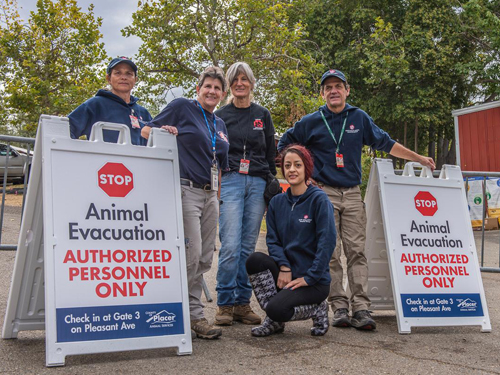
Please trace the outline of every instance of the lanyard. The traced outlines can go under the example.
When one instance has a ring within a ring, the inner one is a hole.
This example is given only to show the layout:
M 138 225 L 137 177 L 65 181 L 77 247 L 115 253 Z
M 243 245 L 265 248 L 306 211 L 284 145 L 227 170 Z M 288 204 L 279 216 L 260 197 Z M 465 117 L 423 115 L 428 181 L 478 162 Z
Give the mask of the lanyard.
M 324 112 L 320 110 L 321 115 L 324 122 L 329 132 L 337 146 L 336 151 L 337 154 L 339 152 L 340 144 L 342 140 L 343 135 L 345 130 L 345 127 L 348 115 L 348 111 L 346 114 L 346 116 L 343 123 L 339 139 L 338 143 L 337 141 L 334 134 L 331 129 L 327 122 L 327 121 L 323 113 Z
M 252 128 L 247 126 L 247 128 L 245 134 L 243 149 L 243 159 L 246 159 L 246 145 L 248 138 L 249 134 L 251 134 Z M 253 110 L 252 103 L 249 108 L 250 108 L 250 121 L 255 121 L 254 111 Z M 243 129 L 241 126 L 240 122 L 240 118 L 239 116 L 237 120 L 238 126 L 238 127 L 243 133 Z
M 212 143 L 212 149 L 214 161 L 216 160 L 216 118 L 214 114 L 214 131 L 213 135 L 210 127 L 204 110 L 200 103 L 197 100 L 197 103 L 203 114 L 206 124 L 207 128 L 209 132 Z

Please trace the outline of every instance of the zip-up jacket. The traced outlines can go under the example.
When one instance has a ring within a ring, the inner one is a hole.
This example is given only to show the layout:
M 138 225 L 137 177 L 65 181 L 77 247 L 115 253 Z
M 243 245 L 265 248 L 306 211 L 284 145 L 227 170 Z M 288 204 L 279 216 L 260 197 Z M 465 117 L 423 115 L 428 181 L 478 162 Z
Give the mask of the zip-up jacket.
M 132 144 L 137 145 L 146 145 L 147 141 L 140 136 L 141 130 L 145 123 L 151 121 L 152 117 L 145 108 L 137 104 L 138 98 L 131 96 L 128 104 L 120 97 L 107 90 L 99 90 L 94 97 L 89 99 L 74 110 L 69 116 L 71 138 L 76 139 L 83 135 L 90 139 L 91 128 L 95 123 L 100 121 L 118 123 L 127 125 L 130 130 Z M 114 143 L 118 142 L 118 131 L 104 130 L 103 133 L 104 141 Z M 131 115 L 136 117 L 139 122 L 140 128 L 133 128 L 131 121 Z
M 351 187 L 359 185 L 362 177 L 361 168 L 361 157 L 363 145 L 367 145 L 375 149 L 386 152 L 390 152 L 395 142 L 386 132 L 380 129 L 364 111 L 348 104 L 340 113 L 336 114 L 329 110 L 326 104 L 317 111 L 305 116 L 283 135 L 278 145 L 279 152 L 289 144 L 298 143 L 307 147 L 314 157 L 314 169 L 313 178 L 317 181 L 333 187 Z M 338 149 L 344 160 L 344 167 L 336 167 L 336 156 L 337 144 L 333 139 L 321 115 L 322 111 L 324 116 L 337 141 L 339 141 L 344 120 L 346 124 L 343 136 Z
M 279 265 L 291 268 L 292 272 L 292 279 L 303 277 L 309 286 L 318 283 L 324 285 L 329 285 L 331 281 L 329 270 L 329 263 L 336 245 L 336 233 L 333 207 L 325 193 L 317 187 L 310 185 L 304 194 L 297 199 L 292 196 L 290 188 L 286 193 L 275 196 L 271 201 L 266 215 L 267 231 L 267 236 L 266 240 L 269 254 Z

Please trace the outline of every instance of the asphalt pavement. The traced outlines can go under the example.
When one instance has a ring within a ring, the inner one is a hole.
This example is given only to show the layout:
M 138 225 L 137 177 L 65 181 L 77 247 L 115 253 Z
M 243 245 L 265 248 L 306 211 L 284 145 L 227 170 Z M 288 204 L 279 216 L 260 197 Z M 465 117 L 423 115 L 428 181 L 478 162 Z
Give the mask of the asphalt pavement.
M 175 348 L 73 356 L 67 356 L 65 367 L 45 368 L 45 331 L 22 331 L 17 339 L 0 340 L 0 374 L 172 374 L 389 374 L 500 374 L 500 333 L 498 329 L 500 318 L 500 273 L 483 273 L 482 276 L 493 332 L 483 334 L 478 326 L 452 327 L 413 328 L 410 335 L 399 335 L 394 311 L 376 311 L 373 315 L 377 322 L 377 330 L 372 332 L 358 331 L 352 328 L 331 328 L 324 337 L 311 337 L 309 331 L 311 321 L 287 323 L 285 333 L 264 338 L 255 338 L 250 335 L 250 326 L 237 323 L 229 327 L 223 327 L 223 336 L 216 340 L 194 339 L 193 344 L 193 355 L 177 357 Z M 15 256 L 15 251 L 0 251 L 0 324 L 3 324 Z M 486 245 L 487 259 L 498 263 L 499 231 L 487 233 Z M 3 243 L 15 242 L 15 220 L 10 215 L 20 214 L 15 209 L 9 208 L 5 219 L 9 226 L 5 230 Z M 215 277 L 217 258 L 217 252 L 212 270 L 205 277 L 211 293 L 215 297 Z M 206 304 L 206 314 L 209 321 L 213 321 L 217 305 L 215 301 Z M 264 235 L 260 236 L 257 251 L 265 251 Z M 255 311 L 264 316 L 254 299 L 252 305 Z

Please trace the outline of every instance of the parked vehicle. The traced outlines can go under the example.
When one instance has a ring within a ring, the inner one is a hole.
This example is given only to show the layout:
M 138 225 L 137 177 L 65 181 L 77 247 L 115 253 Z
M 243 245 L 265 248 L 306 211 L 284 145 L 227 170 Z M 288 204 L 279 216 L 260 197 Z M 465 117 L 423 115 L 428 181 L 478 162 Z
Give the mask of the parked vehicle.
M 26 173 L 29 175 L 31 164 L 31 155 L 27 155 L 27 151 L 16 147 L 10 146 L 9 155 L 7 153 L 8 145 L 6 144 L 0 143 L 0 181 L 4 181 L 5 171 L 5 167 L 7 164 L 7 181 L 23 181 Z

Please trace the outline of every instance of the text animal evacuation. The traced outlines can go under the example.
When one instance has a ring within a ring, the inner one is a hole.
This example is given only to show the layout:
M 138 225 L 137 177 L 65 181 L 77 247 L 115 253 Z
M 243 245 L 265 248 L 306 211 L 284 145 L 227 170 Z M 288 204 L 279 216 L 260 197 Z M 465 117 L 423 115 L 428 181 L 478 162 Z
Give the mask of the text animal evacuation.
M 465 277 L 470 275 L 467 269 L 469 262 L 468 256 L 463 254 L 457 254 L 446 252 L 433 253 L 417 252 L 402 252 L 400 262 L 403 266 L 404 274 L 408 276 L 423 276 L 422 283 L 425 288 L 454 288 L 457 277 Z M 418 233 L 421 237 L 410 237 L 406 234 L 401 234 L 401 243 L 404 248 L 410 246 L 423 249 L 428 248 L 442 251 L 442 249 L 463 248 L 462 240 L 458 239 L 449 239 L 447 236 L 451 234 L 449 222 L 446 220 L 444 224 L 440 225 L 431 225 L 426 220 L 424 224 L 419 224 L 413 219 L 410 228 L 410 233 Z M 445 236 L 439 238 L 422 238 L 422 234 L 440 234 Z
M 164 229 L 144 229 L 144 224 L 135 225 L 133 228 L 121 229 L 123 228 L 110 228 L 104 227 L 84 228 L 80 227 L 78 222 L 69 222 L 69 240 L 109 240 L 118 241 L 122 240 L 141 241 L 164 241 L 166 237 Z M 117 209 L 113 203 L 110 209 L 102 209 L 98 210 L 94 203 L 91 202 L 84 220 L 92 219 L 109 222 L 129 221 L 138 222 L 146 222 L 149 220 L 147 203 L 145 203 L 143 210 L 137 210 Z

